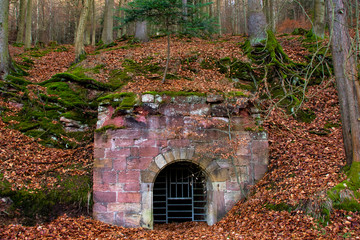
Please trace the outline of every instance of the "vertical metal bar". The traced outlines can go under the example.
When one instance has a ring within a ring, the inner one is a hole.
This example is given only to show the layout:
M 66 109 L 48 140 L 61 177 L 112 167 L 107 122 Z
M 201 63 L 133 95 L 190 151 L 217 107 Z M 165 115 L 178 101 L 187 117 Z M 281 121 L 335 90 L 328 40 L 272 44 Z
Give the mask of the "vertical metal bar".
M 166 207 L 165 205 L 166 217 L 165 215 L 166 219 L 165 218 L 166 222 L 167 224 L 168 222 L 168 186 L 169 188 L 168 183 L 168 171 L 166 171 L 165 182 L 165 203 Z M 170 187 L 171 189 L 171 184 Z
M 191 176 L 191 182 L 192 184 L 190 185 L 192 193 L 191 202 L 192 200 L 192 221 L 194 221 L 194 185 L 193 176 Z

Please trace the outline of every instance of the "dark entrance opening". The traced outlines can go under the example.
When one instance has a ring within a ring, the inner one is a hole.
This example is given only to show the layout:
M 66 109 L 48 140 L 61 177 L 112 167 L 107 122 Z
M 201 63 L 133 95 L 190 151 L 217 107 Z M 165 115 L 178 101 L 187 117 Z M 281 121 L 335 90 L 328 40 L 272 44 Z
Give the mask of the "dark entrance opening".
M 206 178 L 202 170 L 195 164 L 188 162 L 177 162 L 165 167 L 158 175 L 154 184 L 153 197 L 153 215 L 155 224 L 176 222 L 195 221 L 206 221 L 206 205 L 207 201 Z

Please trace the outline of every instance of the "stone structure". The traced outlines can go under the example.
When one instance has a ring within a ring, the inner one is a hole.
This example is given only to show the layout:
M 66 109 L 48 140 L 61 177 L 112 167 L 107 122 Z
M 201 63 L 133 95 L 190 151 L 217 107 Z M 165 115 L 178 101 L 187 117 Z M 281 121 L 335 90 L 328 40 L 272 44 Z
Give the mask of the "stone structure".
M 164 94 L 151 93 L 140 96 L 121 94 L 106 98 L 99 108 L 99 113 L 97 129 L 95 136 L 95 158 L 93 182 L 94 196 L 94 218 L 104 222 L 129 227 L 140 227 L 152 228 L 154 223 L 153 210 L 153 198 L 154 184 L 160 172 L 168 166 L 175 162 L 190 162 L 196 164 L 207 178 L 204 184 L 206 190 L 205 220 L 210 225 L 214 224 L 230 210 L 236 202 L 244 196 L 248 185 L 252 184 L 263 176 L 267 169 L 268 159 L 268 147 L 267 134 L 257 130 L 258 113 L 246 97 L 225 97 L 221 95 L 201 95 L 171 96 Z

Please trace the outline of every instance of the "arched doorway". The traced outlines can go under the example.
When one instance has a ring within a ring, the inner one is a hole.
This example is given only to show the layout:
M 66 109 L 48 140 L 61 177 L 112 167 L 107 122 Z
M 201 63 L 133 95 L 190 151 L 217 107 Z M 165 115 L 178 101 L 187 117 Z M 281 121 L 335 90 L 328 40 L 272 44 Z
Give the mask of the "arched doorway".
M 206 177 L 203 171 L 194 163 L 182 161 L 183 162 L 176 162 L 165 167 L 158 175 L 155 181 L 153 191 L 153 215 L 155 224 L 176 222 L 195 221 L 207 221 L 206 212 L 207 198 Z

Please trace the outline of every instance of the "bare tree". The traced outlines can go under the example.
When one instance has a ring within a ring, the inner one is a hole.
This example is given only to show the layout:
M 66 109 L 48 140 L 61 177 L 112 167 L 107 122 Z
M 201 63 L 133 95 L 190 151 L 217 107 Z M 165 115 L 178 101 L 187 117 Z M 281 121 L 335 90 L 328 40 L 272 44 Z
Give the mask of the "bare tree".
M 0 3 L 0 79 L 4 79 L 9 72 L 10 71 L 11 63 L 11 59 L 9 54 L 8 45 L 8 25 L 9 5 L 9 1 L 7 0 L 1 0 Z
M 333 61 L 340 106 L 343 134 L 345 148 L 347 163 L 360 162 L 360 114 L 359 110 L 360 94 L 360 90 L 359 81 L 357 77 L 357 73 L 355 57 L 356 52 L 353 49 L 347 25 L 347 13 L 344 4 L 344 0 L 327 0 L 328 13 L 330 14 L 331 40 Z
M 25 49 L 27 49 L 31 47 L 32 35 L 31 37 L 32 26 L 31 28 L 32 22 L 32 0 L 28 0 L 27 4 L 26 17 L 26 22 L 25 39 L 24 43 L 25 45 Z
M 138 21 L 136 22 L 135 33 L 135 38 L 142 42 L 146 42 L 150 39 L 148 37 L 147 26 L 147 22 L 145 21 Z
M 85 28 L 87 21 L 87 16 L 89 12 L 89 1 L 91 0 L 83 0 L 83 7 L 81 11 L 80 17 L 76 33 L 75 40 L 75 62 L 77 62 L 80 60 L 80 56 L 84 54 L 85 54 L 84 45 L 84 36 Z
M 18 24 L 17 37 L 16 42 L 19 43 L 23 43 L 24 39 L 24 34 L 25 22 L 26 4 L 26 0 L 20 0 L 19 5 L 20 3 L 19 10 L 19 17 Z
M 325 20 L 325 0 L 314 0 L 314 15 L 313 26 L 312 31 L 315 36 L 320 38 L 323 39 L 325 35 L 325 25 L 326 27 Z
M 113 16 L 114 4 L 114 0 L 105 0 L 104 19 L 103 29 L 102 36 L 102 40 L 104 44 L 108 44 L 112 42 L 113 42 Z
M 257 46 L 257 45 L 261 44 L 261 42 L 267 38 L 266 29 L 266 19 L 263 10 L 263 5 L 262 0 L 248 0 L 248 31 L 250 44 L 253 46 Z

